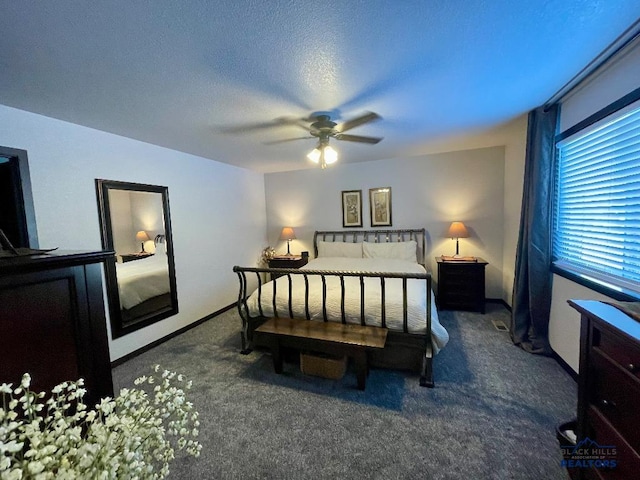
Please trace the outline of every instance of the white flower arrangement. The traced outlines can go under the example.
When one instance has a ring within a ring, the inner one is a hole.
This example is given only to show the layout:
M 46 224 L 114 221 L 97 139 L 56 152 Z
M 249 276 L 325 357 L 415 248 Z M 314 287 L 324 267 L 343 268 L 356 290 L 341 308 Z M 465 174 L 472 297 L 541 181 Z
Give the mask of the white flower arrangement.
M 45 392 L 36 393 L 29 390 L 31 379 L 29 374 L 24 374 L 19 387 L 3 383 L 0 387 L 3 407 L 0 411 L 0 480 L 32 479 L 117 479 L 123 478 L 151 479 L 164 478 L 169 472 L 169 462 L 174 458 L 175 450 L 167 437 L 177 437 L 177 448 L 195 457 L 199 456 L 202 446 L 197 440 L 199 424 L 198 413 L 186 398 L 185 392 L 193 385 L 180 374 L 164 370 L 158 380 L 153 375 L 136 378 L 135 385 L 153 390 L 151 395 L 142 389 L 122 389 L 116 398 L 105 398 L 90 411 L 82 400 L 85 392 L 83 379 L 74 382 L 65 382 L 53 388 L 45 402 Z M 157 364 L 153 370 L 158 374 L 161 369 Z
M 270 260 L 276 255 L 276 250 L 269 246 L 266 246 L 261 253 L 260 264 L 267 265 Z

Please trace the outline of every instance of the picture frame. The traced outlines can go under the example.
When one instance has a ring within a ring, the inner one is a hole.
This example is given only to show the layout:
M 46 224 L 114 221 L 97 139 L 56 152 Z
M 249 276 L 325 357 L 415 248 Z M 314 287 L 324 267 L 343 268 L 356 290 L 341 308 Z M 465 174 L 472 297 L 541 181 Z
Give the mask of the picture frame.
M 369 189 L 370 217 L 371 225 L 372 227 L 379 226 L 392 226 L 392 215 L 391 192 L 391 187 L 380 187 Z
M 342 191 L 342 209 L 343 227 L 363 227 L 362 216 L 362 190 L 349 190 L 347 191 Z

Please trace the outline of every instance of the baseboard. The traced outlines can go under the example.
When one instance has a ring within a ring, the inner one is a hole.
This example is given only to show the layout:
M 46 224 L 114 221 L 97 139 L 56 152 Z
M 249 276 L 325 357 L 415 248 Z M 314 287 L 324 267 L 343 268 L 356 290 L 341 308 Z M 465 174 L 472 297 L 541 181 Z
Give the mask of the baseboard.
M 159 339 L 136 350 L 111 362 L 111 368 L 118 366 L 135 357 L 175 337 L 209 320 L 237 306 L 237 302 L 235 302 L 206 316 Z
M 510 312 L 512 311 L 511 306 L 506 303 L 503 299 L 493 298 L 486 298 L 485 301 L 487 303 L 499 304 L 503 306 Z

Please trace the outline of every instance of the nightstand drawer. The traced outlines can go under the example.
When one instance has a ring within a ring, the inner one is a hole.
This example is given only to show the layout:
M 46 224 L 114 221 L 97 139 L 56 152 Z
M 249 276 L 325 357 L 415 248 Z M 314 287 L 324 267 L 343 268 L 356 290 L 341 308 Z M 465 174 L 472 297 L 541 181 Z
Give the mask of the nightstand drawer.
M 475 263 L 454 263 L 446 264 L 445 269 L 446 269 L 447 277 L 451 279 L 467 279 L 471 277 L 479 278 L 484 276 L 484 265 Z
M 640 431 L 637 427 L 640 423 L 640 411 L 637 400 L 640 396 L 640 387 L 637 380 L 624 371 L 620 367 L 603 356 L 596 350 L 591 350 L 591 362 L 589 374 L 592 382 L 588 402 L 601 413 L 605 419 L 626 438 L 631 447 L 640 452 Z
M 474 291 L 454 290 L 446 290 L 439 295 L 440 301 L 448 304 L 453 303 L 475 304 L 478 300 L 477 296 Z

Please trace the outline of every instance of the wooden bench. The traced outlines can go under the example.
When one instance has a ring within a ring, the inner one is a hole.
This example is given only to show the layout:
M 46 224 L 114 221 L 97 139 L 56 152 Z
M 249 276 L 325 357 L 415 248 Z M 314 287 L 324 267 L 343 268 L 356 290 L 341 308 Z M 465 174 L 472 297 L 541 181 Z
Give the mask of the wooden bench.
M 287 347 L 299 350 L 306 350 L 328 354 L 346 356 L 353 358 L 355 362 L 358 388 L 364 391 L 368 372 L 367 350 L 384 348 L 388 332 L 386 328 L 331 322 L 326 322 L 288 318 L 270 318 L 255 330 L 256 334 L 264 339 L 264 344 L 271 349 L 275 373 L 282 373 L 283 360 L 280 347 Z

